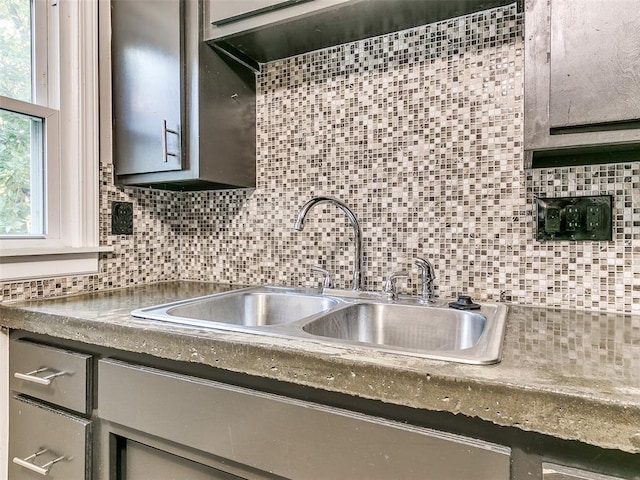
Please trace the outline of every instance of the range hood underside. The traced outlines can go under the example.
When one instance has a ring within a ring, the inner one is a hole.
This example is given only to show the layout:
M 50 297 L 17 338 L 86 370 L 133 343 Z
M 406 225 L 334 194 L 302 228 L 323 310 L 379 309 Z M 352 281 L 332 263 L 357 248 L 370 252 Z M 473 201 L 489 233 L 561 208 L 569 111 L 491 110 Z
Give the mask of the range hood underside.
M 513 0 L 355 0 L 340 5 L 229 36 L 209 41 L 210 46 L 221 50 L 259 72 L 261 64 L 325 48 L 432 23 L 500 6 L 517 3 Z M 518 8 L 522 7 L 521 0 L 518 0 Z

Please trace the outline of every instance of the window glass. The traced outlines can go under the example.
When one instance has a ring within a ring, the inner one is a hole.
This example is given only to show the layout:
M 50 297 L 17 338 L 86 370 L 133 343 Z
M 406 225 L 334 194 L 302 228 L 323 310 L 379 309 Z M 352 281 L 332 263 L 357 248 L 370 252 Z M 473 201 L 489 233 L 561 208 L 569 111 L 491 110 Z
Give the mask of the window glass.
M 44 210 L 44 168 L 43 123 L 42 119 L 11 111 L 0 110 L 0 235 L 41 235 L 45 233 Z M 0 0 L 0 82 L 0 95 L 14 99 L 29 102 L 33 100 L 32 87 L 33 70 L 32 43 L 32 7 L 31 0 Z
M 32 102 L 32 37 L 31 14 L 31 0 L 0 0 L 0 53 L 0 95 L 28 102 Z
M 45 233 L 44 228 L 43 135 L 43 119 L 37 118 L 0 109 L 0 235 L 41 235 Z

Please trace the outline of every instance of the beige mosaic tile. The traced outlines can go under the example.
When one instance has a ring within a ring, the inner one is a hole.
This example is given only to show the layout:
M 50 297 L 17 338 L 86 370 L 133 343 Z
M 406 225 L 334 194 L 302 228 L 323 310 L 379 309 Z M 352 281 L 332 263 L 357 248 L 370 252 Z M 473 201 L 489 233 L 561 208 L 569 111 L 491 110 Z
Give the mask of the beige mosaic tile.
M 513 218 L 524 214 L 525 179 L 522 165 L 522 18 L 512 6 L 336 47 L 269 64 L 258 78 L 258 186 L 246 202 L 246 216 L 241 232 L 251 236 L 235 246 L 241 254 L 211 268 L 212 277 L 225 281 L 258 282 L 315 285 L 317 281 L 309 267 L 320 263 L 337 275 L 339 285 L 349 287 L 353 262 L 352 228 L 339 211 L 332 206 L 313 211 L 303 233 L 292 230 L 296 210 L 315 194 L 335 196 L 350 204 L 362 223 L 364 238 L 366 288 L 379 289 L 387 272 L 411 268 L 412 258 L 422 255 L 436 263 L 440 293 L 447 296 L 466 290 L 481 298 L 498 298 L 515 273 L 505 271 L 520 263 L 517 257 L 502 268 L 498 264 L 513 243 L 505 238 L 513 235 Z M 199 200 L 216 206 L 230 194 L 209 193 Z M 415 270 L 402 288 L 413 291 L 419 273 Z M 239 258 L 255 258 L 238 268 L 232 266 Z M 201 260 L 207 253 L 195 253 Z
M 513 5 L 269 63 L 257 79 L 257 126 L 258 184 L 255 189 L 180 194 L 114 187 L 110 162 L 102 164 L 101 243 L 114 246 L 114 253 L 104 255 L 98 275 L 0 285 L 3 300 L 49 296 L 179 278 L 241 284 L 262 283 L 315 286 L 319 281 L 309 268 L 320 263 L 336 274 L 338 286 L 349 287 L 353 262 L 352 228 L 333 206 L 312 211 L 303 232 L 293 231 L 296 210 L 315 195 L 332 195 L 351 205 L 363 227 L 366 288 L 379 290 L 384 276 L 392 270 L 411 269 L 411 279 L 400 282 L 401 291 L 415 291 L 419 272 L 410 263 L 418 255 L 434 262 L 440 296 L 448 297 L 465 291 L 482 300 L 505 300 L 528 305 L 623 312 L 640 312 L 640 163 L 534 170 L 523 168 L 523 16 Z M 610 242 L 539 242 L 534 239 L 534 196 L 602 195 L 614 195 L 614 240 Z M 133 237 L 109 236 L 109 201 L 133 201 L 135 212 Z

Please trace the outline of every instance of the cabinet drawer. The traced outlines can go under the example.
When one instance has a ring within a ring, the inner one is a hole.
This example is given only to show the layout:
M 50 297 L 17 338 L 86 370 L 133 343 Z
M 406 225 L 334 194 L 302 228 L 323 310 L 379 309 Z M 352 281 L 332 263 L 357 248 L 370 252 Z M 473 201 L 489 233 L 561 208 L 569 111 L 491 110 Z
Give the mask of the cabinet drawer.
M 100 360 L 98 368 L 99 415 L 102 419 L 283 477 L 293 479 L 365 478 L 369 480 L 399 478 L 403 480 L 433 478 L 440 480 L 456 480 L 466 478 L 478 480 L 508 480 L 510 476 L 510 452 L 508 448 L 464 437 L 406 425 L 378 418 L 280 396 L 110 360 Z
M 57 405 L 82 413 L 88 413 L 90 408 L 88 381 L 88 374 L 90 367 L 91 356 L 23 341 L 11 341 L 10 346 L 10 389 L 17 393 L 21 393 Z
M 39 405 L 34 402 L 13 396 L 10 400 L 9 443 L 9 478 L 16 480 L 40 478 L 45 475 L 49 478 L 62 480 L 89 479 L 89 466 L 87 459 L 87 448 L 90 431 L 90 422 Z M 33 454 L 42 452 L 35 459 Z M 54 461 L 48 468 L 46 463 Z

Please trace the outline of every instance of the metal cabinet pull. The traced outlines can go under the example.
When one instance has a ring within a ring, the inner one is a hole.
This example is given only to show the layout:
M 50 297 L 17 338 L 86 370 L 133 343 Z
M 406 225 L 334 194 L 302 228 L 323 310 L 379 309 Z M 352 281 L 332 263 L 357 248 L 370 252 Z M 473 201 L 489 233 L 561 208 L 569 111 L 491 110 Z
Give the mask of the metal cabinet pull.
M 14 375 L 15 378 L 42 385 L 50 385 L 53 379 L 60 376 L 68 374 L 67 372 L 61 371 L 55 371 L 47 367 L 43 367 L 36 370 L 27 373 L 23 373 L 15 372 Z M 41 377 L 36 375 L 46 371 L 52 371 L 53 373 Z
M 16 457 L 12 459 L 13 463 L 14 463 L 39 474 L 44 476 L 48 475 L 49 471 L 54 464 L 61 461 L 65 459 L 65 456 L 60 456 L 40 466 L 31 462 L 39 456 L 49 451 L 47 449 L 43 449 L 23 459 Z
M 178 158 L 180 153 L 168 152 L 167 145 L 167 134 L 170 133 L 175 135 L 179 137 L 180 133 L 176 130 L 168 129 L 166 120 L 162 120 L 162 147 L 163 163 L 168 163 L 168 156 Z

